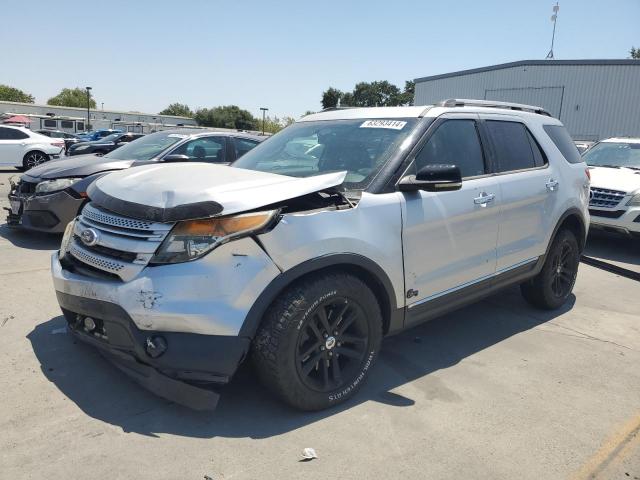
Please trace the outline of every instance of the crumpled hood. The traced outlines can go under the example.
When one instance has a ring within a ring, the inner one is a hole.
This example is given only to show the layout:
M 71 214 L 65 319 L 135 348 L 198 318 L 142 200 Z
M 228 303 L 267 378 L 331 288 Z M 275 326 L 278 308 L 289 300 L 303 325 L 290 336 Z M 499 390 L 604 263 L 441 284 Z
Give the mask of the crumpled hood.
M 255 209 L 266 205 L 335 187 L 343 182 L 347 172 L 337 172 L 305 178 L 300 178 L 218 165 L 199 163 L 178 163 L 140 166 L 107 175 L 94 182 L 88 190 L 89 197 L 98 205 L 123 215 L 155 221 L 165 222 L 232 214 Z
M 591 181 L 591 187 L 623 191 L 630 193 L 640 188 L 640 171 L 624 168 L 590 167 Z
M 133 162 L 132 160 L 112 160 L 107 157 L 88 154 L 90 155 L 80 155 L 69 158 L 49 161 L 31 169 L 26 173 L 22 175 L 23 179 L 30 182 L 35 182 L 45 179 L 52 179 L 68 177 L 84 177 L 104 171 L 113 170 L 119 170 L 129 168 Z

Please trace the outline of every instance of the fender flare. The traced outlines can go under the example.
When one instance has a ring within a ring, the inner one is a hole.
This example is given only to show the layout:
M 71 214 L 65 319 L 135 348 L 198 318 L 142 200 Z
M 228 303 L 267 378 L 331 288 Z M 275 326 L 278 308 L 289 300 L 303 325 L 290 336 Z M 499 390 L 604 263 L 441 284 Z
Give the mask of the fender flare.
M 582 231 L 582 238 L 578 240 L 580 249 L 580 253 L 584 249 L 588 232 L 588 224 L 585 220 L 583 212 L 576 207 L 571 207 L 562 214 L 558 220 L 550 237 L 545 252 L 544 257 L 546 258 L 550 248 L 560 228 L 567 219 L 572 216 L 577 217 Z
M 238 335 L 253 338 L 265 313 L 274 300 L 288 287 L 296 281 L 307 275 L 334 268 L 338 269 L 355 270 L 359 272 L 365 272 L 368 278 L 375 281 L 377 287 L 374 292 L 381 302 L 381 307 L 385 324 L 385 330 L 395 330 L 402 327 L 404 320 L 404 308 L 398 309 L 393 285 L 386 273 L 378 264 L 364 256 L 352 253 L 337 253 L 323 256 L 305 261 L 286 271 L 277 276 L 262 292 L 253 304 L 247 315 Z M 386 298 L 379 298 L 382 292 Z

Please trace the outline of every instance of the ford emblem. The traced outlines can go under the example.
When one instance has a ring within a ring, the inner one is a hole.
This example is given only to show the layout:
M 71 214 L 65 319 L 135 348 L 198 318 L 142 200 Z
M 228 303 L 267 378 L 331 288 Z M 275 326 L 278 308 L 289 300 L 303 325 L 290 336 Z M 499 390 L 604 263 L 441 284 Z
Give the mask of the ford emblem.
M 84 230 L 80 233 L 80 237 L 83 243 L 88 246 L 93 246 L 97 244 L 99 239 L 99 235 L 97 231 L 93 229 L 89 228 Z

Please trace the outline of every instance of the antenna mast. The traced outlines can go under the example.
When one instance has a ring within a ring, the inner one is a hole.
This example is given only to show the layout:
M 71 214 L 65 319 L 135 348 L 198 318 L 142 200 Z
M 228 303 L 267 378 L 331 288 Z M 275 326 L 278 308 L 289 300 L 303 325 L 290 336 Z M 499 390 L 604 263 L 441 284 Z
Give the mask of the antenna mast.
M 551 43 L 551 47 L 546 57 L 546 59 L 554 59 L 554 52 L 553 52 L 555 36 L 556 29 L 557 15 L 558 17 L 559 5 L 557 1 L 556 4 L 553 8 L 553 13 L 551 17 L 551 21 L 553 22 L 553 30 Z

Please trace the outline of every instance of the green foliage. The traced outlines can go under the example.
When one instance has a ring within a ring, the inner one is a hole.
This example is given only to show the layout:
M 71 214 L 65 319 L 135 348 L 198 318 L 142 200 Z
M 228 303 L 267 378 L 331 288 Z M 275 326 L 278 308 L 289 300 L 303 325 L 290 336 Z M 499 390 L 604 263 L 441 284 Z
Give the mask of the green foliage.
M 258 130 L 258 121 L 253 117 L 251 113 L 234 105 L 223 106 L 215 107 L 209 109 L 203 108 L 196 111 L 194 117 L 198 124 L 202 126 L 243 130 Z
M 415 85 L 414 81 L 406 81 L 404 89 L 402 91 L 396 86 L 385 80 L 386 81 L 360 82 L 356 84 L 352 92 L 342 92 L 332 87 L 323 92 L 321 103 L 324 108 L 334 107 L 338 105 L 360 107 L 387 106 L 413 105 Z
M 194 115 L 190 109 L 188 105 L 175 102 L 171 104 L 166 108 L 159 113 L 159 115 L 184 116 L 182 117 L 193 117 Z
M 630 52 L 630 58 L 633 59 L 640 59 L 640 48 L 631 47 Z
M 83 108 L 87 108 L 87 91 L 82 88 L 64 88 L 59 94 L 51 98 L 47 101 L 47 105 Z M 89 104 L 91 108 L 96 109 L 96 102 L 89 96 Z
M 0 101 L 7 101 L 27 103 L 34 103 L 34 98 L 32 95 L 28 94 L 23 91 L 13 87 L 6 85 L 0 84 Z
M 265 119 L 264 131 L 268 133 L 274 134 L 295 122 L 295 118 L 287 116 L 280 118 L 276 116 L 272 117 L 268 116 Z M 256 129 L 262 131 L 262 119 L 257 119 L 258 127 Z
M 330 86 L 322 95 L 321 102 L 323 109 L 332 108 L 336 107 L 341 98 L 343 94 L 341 91 Z

